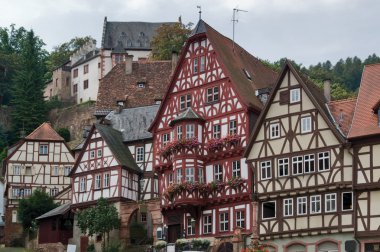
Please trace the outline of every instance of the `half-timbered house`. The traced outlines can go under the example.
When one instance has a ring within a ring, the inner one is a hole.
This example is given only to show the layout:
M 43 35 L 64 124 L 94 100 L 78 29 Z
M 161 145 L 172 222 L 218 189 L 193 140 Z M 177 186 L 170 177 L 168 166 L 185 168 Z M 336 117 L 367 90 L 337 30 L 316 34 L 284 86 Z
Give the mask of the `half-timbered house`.
M 242 156 L 247 143 L 248 135 L 262 108 L 262 102 L 255 94 L 257 90 L 268 90 L 274 83 L 276 74 L 238 45 L 212 28 L 201 19 L 185 44 L 166 94 L 150 130 L 153 134 L 154 150 L 154 169 L 159 175 L 159 190 L 161 194 L 161 206 L 164 219 L 165 235 L 169 242 L 174 242 L 179 238 L 207 237 L 211 239 L 218 237 L 214 245 L 221 241 L 229 241 L 235 228 L 242 228 L 243 235 L 252 232 L 252 221 L 253 211 L 251 203 L 252 177 Z M 263 96 L 268 94 L 262 91 Z
M 18 219 L 17 211 L 20 198 L 26 198 L 30 196 L 34 190 L 40 189 L 46 192 L 52 196 L 55 196 L 66 189 L 71 183 L 68 176 L 74 163 L 74 158 L 71 153 L 63 138 L 56 133 L 49 123 L 43 123 L 29 135 L 9 149 L 8 155 L 4 161 L 5 193 L 4 191 L 5 205 L 5 242 L 8 246 L 12 240 L 18 238 L 22 233 L 22 226 Z M 70 201 L 70 195 L 64 194 L 58 202 L 65 203 Z
M 355 206 L 355 236 L 360 243 L 360 251 L 364 252 L 380 250 L 380 210 L 379 206 L 380 198 L 380 110 L 380 64 L 372 64 L 364 67 L 360 86 L 352 122 L 348 136 L 349 141 L 352 145 L 353 161 L 353 179 Z
M 354 213 L 352 179 L 352 157 L 345 139 L 344 133 L 331 115 L 327 106 L 329 95 L 325 96 L 311 81 L 297 71 L 290 62 L 286 62 L 268 101 L 254 128 L 245 156 L 254 173 L 254 198 L 257 209 L 257 225 L 254 231 L 254 238 L 258 238 L 267 246 L 270 251 L 345 251 L 346 242 L 355 244 L 354 237 Z M 325 82 L 327 88 L 330 83 Z

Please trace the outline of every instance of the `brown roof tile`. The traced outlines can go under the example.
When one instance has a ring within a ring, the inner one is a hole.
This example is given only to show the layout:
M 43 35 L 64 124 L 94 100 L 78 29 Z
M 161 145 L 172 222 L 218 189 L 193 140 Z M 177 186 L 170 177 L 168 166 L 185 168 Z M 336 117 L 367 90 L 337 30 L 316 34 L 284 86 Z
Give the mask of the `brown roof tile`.
M 356 98 L 351 98 L 347 99 L 339 100 L 335 101 L 331 101 L 328 105 L 331 113 L 342 132 L 347 136 L 351 125 L 355 108 L 356 102 Z
M 172 65 L 171 61 L 144 61 L 140 62 L 132 62 L 132 73 L 128 75 L 125 72 L 125 63 L 116 65 L 100 82 L 96 106 L 96 110 L 113 109 L 117 107 L 116 104 L 118 100 L 125 100 L 127 108 L 146 106 L 155 104 L 155 99 L 162 99 L 168 85 L 172 69 Z M 138 82 L 145 82 L 146 84 L 144 88 L 139 88 L 137 85 Z
M 380 64 L 372 64 L 364 67 L 355 111 L 354 114 L 350 131 L 349 130 L 348 138 L 354 138 L 367 136 L 371 135 L 380 134 L 380 128 L 378 124 L 378 116 L 374 113 L 373 108 L 380 100 Z
M 26 137 L 24 139 L 31 140 L 58 141 L 64 141 L 64 139 L 51 127 L 50 123 L 45 122 L 45 123 L 42 124 Z

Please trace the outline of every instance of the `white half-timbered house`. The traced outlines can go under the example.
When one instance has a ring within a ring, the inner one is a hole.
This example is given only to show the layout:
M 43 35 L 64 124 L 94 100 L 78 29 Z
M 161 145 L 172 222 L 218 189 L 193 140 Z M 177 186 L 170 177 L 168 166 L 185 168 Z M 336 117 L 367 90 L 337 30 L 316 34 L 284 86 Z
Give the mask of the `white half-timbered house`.
M 241 227 L 243 235 L 252 232 L 252 221 L 253 211 L 251 201 L 252 176 L 242 155 L 246 145 L 249 133 L 262 107 L 261 100 L 255 96 L 255 92 L 265 88 L 270 88 L 274 83 L 276 74 L 238 45 L 216 31 L 201 19 L 184 46 L 167 92 L 150 130 L 153 134 L 154 156 L 153 167 L 159 175 L 159 191 L 161 195 L 161 205 L 165 227 L 165 237 L 170 242 L 174 242 L 179 238 L 207 237 L 212 240 L 217 237 L 215 244 L 228 242 L 231 247 L 231 238 L 235 229 Z
M 74 158 L 63 138 L 56 133 L 49 123 L 43 123 L 29 135 L 9 149 L 8 155 L 4 161 L 4 166 L 5 190 L 4 194 L 5 202 L 5 244 L 9 245 L 12 241 L 22 235 L 22 226 L 18 219 L 17 209 L 20 198 L 26 198 L 30 196 L 34 190 L 41 189 L 54 197 L 65 190 L 71 184 L 69 174 L 74 163 Z M 70 201 L 70 195 L 64 194 L 57 202 L 65 203 Z
M 254 182 L 255 204 L 258 208 L 257 215 L 257 225 L 254 231 L 254 237 L 260 239 L 270 251 L 345 251 L 346 242 L 355 244 L 354 237 L 354 212 L 352 178 L 353 160 L 343 132 L 338 128 L 326 105 L 326 99 L 322 92 L 309 80 L 295 69 L 290 62 L 286 62 L 284 67 L 267 103 L 255 126 L 254 130 L 245 154 L 254 174 Z

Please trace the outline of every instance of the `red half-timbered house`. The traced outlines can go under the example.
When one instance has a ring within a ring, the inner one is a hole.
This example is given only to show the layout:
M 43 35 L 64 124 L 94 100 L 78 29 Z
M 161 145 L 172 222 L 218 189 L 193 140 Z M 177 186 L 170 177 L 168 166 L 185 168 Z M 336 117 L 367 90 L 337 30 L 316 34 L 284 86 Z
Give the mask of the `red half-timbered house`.
M 41 189 L 54 197 L 67 190 L 65 189 L 71 184 L 68 175 L 71 171 L 74 162 L 74 158 L 64 140 L 48 123 L 43 123 L 30 134 L 9 149 L 8 155 L 4 161 L 4 165 L 3 174 L 5 178 L 5 187 L 4 198 L 6 199 L 5 210 L 5 244 L 9 245 L 12 240 L 19 238 L 22 234 L 22 227 L 18 217 L 17 211 L 20 198 L 26 198 L 30 196 L 34 190 Z M 62 193 L 57 202 L 62 203 L 70 202 L 70 195 Z
M 262 108 L 262 101 L 254 94 L 259 93 L 263 98 L 275 81 L 276 74 L 238 45 L 216 31 L 201 19 L 184 46 L 167 92 L 150 130 L 153 134 L 154 154 L 154 168 L 159 176 L 159 191 L 161 195 L 161 205 L 168 242 L 174 242 L 181 237 L 206 237 L 211 238 L 220 237 L 230 237 L 238 226 L 247 234 L 252 231 L 252 208 L 251 204 L 252 188 L 252 176 L 247 167 L 242 154 L 247 143 L 249 132 Z

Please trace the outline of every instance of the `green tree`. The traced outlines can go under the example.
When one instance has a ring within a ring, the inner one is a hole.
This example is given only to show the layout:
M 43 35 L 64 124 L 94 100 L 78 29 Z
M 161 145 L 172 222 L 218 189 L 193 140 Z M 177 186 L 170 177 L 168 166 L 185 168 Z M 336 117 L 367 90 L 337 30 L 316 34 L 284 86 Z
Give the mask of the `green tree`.
M 65 142 L 69 142 L 71 137 L 70 135 L 70 131 L 66 128 L 59 128 L 57 131 L 58 134 L 63 138 L 64 138 Z
M 21 199 L 19 203 L 19 207 L 18 214 L 20 220 L 21 220 L 24 230 L 33 232 L 35 227 L 35 219 L 45 213 L 57 207 L 59 205 L 53 202 L 53 198 L 46 193 L 39 189 L 36 189 L 29 198 Z
M 173 24 L 164 24 L 158 28 L 155 35 L 152 39 L 151 43 L 152 49 L 152 55 L 153 59 L 158 60 L 170 60 L 172 55 L 173 50 L 174 51 L 179 53 L 191 32 L 192 23 L 187 24 L 189 25 L 184 25 L 180 23 L 175 23 Z
M 102 244 L 103 250 L 108 247 L 109 243 L 109 234 L 112 230 L 120 228 L 120 221 L 116 207 L 108 203 L 106 199 L 100 198 L 97 203 L 95 207 L 88 208 L 78 213 L 78 221 L 77 225 L 80 229 L 82 233 L 86 233 L 90 236 L 95 234 L 102 235 L 103 239 Z
M 46 51 L 42 49 L 44 42 L 34 34 L 32 30 L 27 32 L 21 43 L 19 68 L 16 72 L 13 79 L 12 94 L 12 99 L 11 103 L 13 107 L 12 116 L 12 122 L 13 130 L 16 134 L 23 129 L 27 135 L 45 120 L 46 112 L 43 93 L 45 85 L 44 72 L 45 74 L 45 67 Z

